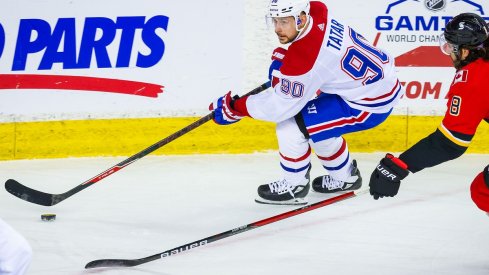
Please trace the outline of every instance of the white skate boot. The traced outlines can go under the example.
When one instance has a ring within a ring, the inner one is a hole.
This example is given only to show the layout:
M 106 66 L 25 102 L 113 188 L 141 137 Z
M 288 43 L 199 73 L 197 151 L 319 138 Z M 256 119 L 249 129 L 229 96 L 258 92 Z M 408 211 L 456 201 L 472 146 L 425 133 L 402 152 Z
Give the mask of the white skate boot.
M 303 198 L 308 194 L 310 187 L 310 172 L 311 166 L 309 166 L 308 170 L 305 177 L 301 182 L 293 184 L 284 179 L 267 184 L 261 185 L 258 188 L 258 196 L 255 200 L 256 202 L 265 204 L 288 205 L 298 205 L 307 204 L 307 201 Z
M 313 180 L 312 187 L 314 191 L 322 193 L 333 193 L 343 191 L 358 190 L 362 185 L 362 178 L 358 169 L 357 166 L 356 160 L 353 160 L 352 164 L 353 166 L 351 173 L 351 175 L 347 181 L 334 180 L 331 176 L 327 175 L 318 177 Z

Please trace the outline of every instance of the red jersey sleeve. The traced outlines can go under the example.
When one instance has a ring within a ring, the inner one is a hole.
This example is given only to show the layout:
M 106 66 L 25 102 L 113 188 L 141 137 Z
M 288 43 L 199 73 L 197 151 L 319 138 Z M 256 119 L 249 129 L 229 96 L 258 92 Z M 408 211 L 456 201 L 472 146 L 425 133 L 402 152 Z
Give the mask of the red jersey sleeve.
M 481 75 L 489 66 L 487 61 L 479 60 L 470 64 L 457 72 L 455 76 L 448 94 L 447 109 L 445 116 L 439 129 L 451 140 L 459 145 L 468 146 L 472 137 L 475 133 L 480 122 L 485 119 L 489 119 L 489 82 L 486 76 Z

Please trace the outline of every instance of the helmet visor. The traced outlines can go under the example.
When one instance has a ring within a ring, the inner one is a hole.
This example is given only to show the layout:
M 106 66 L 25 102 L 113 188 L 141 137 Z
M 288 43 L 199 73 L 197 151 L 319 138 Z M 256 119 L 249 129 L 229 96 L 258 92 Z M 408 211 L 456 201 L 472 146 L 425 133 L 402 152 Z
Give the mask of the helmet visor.
M 294 16 L 280 17 L 273 17 L 269 15 L 268 14 L 265 18 L 268 30 L 269 29 L 275 29 L 277 26 L 281 28 L 284 28 L 290 25 L 291 22 L 294 22 L 295 18 Z
M 447 41 L 444 34 L 442 33 L 439 37 L 439 42 L 440 48 L 441 50 L 444 54 L 449 55 L 452 53 L 456 52 L 458 48 L 457 45 L 455 45 Z

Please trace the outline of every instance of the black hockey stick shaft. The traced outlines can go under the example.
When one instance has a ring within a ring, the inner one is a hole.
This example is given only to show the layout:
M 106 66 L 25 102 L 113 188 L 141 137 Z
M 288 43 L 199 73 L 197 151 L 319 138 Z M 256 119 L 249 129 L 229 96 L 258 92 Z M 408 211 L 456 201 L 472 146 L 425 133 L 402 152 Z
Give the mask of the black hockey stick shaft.
M 312 204 L 308 205 L 274 216 L 258 221 L 232 229 L 218 234 L 195 241 L 176 247 L 154 255 L 138 259 L 105 259 L 95 260 L 87 263 L 85 267 L 86 269 L 108 267 L 130 267 L 140 265 L 152 261 L 167 257 L 176 255 L 182 252 L 198 247 L 203 246 L 216 241 L 238 234 L 282 220 L 288 218 L 328 205 L 354 197 L 367 192 L 369 190 L 365 190 L 361 191 L 352 191 Z
M 26 186 L 13 179 L 10 179 L 5 182 L 5 188 L 8 192 L 17 197 L 29 202 L 40 205 L 49 206 L 55 205 L 101 180 L 113 174 L 134 162 L 158 149 L 176 139 L 196 128 L 213 119 L 214 111 L 176 132 L 126 159 L 99 174 L 64 193 L 58 194 L 52 194 L 39 191 Z M 270 82 L 266 82 L 246 94 L 245 96 L 255 94 L 265 90 L 270 86 Z

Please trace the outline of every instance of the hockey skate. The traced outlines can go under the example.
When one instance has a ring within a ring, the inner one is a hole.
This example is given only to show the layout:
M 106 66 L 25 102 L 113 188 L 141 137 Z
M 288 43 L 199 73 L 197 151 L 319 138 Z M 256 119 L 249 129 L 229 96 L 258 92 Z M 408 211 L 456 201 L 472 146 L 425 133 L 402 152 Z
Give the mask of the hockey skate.
M 298 184 L 292 184 L 284 179 L 267 184 L 261 185 L 258 188 L 258 197 L 254 200 L 258 203 L 266 204 L 285 205 L 300 205 L 307 204 L 307 201 L 303 198 L 308 194 L 310 187 L 310 175 L 311 165 L 310 165 L 304 179 Z
M 318 177 L 313 180 L 312 187 L 314 191 L 322 193 L 333 193 L 343 191 L 348 191 L 355 190 L 359 189 L 362 185 L 362 178 L 358 169 L 357 166 L 356 160 L 353 160 L 352 164 L 353 166 L 351 173 L 351 181 L 342 181 L 333 179 L 331 176 L 327 175 Z

